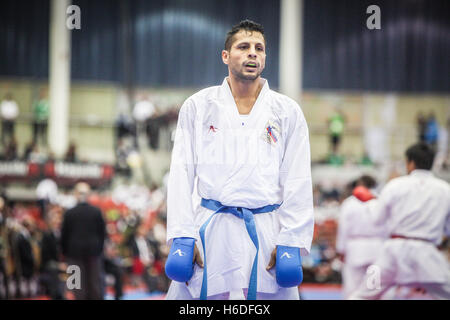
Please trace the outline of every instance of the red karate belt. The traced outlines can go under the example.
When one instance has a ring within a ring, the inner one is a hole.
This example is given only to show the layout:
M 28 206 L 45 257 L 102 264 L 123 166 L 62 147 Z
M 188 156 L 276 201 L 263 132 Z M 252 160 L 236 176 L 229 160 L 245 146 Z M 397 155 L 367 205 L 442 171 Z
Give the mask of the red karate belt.
M 389 237 L 392 239 L 403 239 L 416 240 L 428 242 L 431 242 L 429 243 L 433 242 L 427 239 L 414 237 L 410 237 L 396 234 L 393 234 Z

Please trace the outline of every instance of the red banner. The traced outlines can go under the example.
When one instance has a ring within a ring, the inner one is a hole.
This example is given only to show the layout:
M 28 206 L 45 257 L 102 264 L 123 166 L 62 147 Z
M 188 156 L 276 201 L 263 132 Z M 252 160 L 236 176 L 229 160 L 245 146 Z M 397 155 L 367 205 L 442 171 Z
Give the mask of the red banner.
M 84 181 L 94 186 L 102 185 L 111 181 L 114 175 L 114 170 L 113 166 L 107 164 L 89 163 L 73 163 L 58 161 L 54 162 L 52 161 L 41 164 L 22 161 L 0 161 L 0 182 L 28 181 L 36 181 L 47 178 L 54 180 L 59 185 L 72 185 L 79 181 Z

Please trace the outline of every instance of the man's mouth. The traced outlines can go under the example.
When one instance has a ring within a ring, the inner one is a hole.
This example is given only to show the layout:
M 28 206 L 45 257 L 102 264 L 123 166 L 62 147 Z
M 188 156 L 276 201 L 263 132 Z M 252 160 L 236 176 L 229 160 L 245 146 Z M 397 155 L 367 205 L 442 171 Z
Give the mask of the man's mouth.
M 256 62 L 249 62 L 245 64 L 245 67 L 252 68 L 256 68 L 257 66 Z

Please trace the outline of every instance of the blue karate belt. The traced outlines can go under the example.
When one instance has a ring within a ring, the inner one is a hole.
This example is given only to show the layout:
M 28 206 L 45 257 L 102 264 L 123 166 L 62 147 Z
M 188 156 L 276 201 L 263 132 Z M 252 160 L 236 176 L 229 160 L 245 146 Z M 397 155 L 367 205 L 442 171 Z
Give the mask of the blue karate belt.
M 203 278 L 200 296 L 201 300 L 207 300 L 207 264 L 205 242 L 205 235 L 206 229 L 213 217 L 218 213 L 230 213 L 239 218 L 244 220 L 247 231 L 252 241 L 256 248 L 256 253 L 253 264 L 249 284 L 247 296 L 247 300 L 256 300 L 257 282 L 257 266 L 259 247 L 258 239 L 255 222 L 253 215 L 255 214 L 271 212 L 278 208 L 280 204 L 268 205 L 260 208 L 252 209 L 238 207 L 226 206 L 215 200 L 205 199 L 202 198 L 201 203 L 202 206 L 213 211 L 214 212 L 201 227 L 199 231 L 201 240 L 202 241 L 204 261 Z

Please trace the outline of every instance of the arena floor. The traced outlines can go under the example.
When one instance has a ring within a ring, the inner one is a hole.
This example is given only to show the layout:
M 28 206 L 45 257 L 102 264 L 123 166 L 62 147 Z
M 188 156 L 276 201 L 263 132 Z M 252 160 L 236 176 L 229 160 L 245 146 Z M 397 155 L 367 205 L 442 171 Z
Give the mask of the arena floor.
M 302 285 L 300 293 L 303 300 L 342 300 L 341 291 L 341 285 L 319 284 L 306 284 Z M 164 299 L 166 293 L 156 292 L 150 293 L 146 292 L 145 287 L 138 288 L 132 287 L 125 287 L 124 293 L 123 300 L 157 300 Z M 108 292 L 105 298 L 108 300 L 114 299 L 114 295 L 112 289 L 107 291 Z
M 302 284 L 300 290 L 301 300 L 343 300 L 342 289 L 341 285 L 337 284 L 314 284 L 310 283 L 308 284 Z M 125 285 L 124 290 L 124 294 L 121 300 L 164 300 L 166 293 L 157 291 L 151 293 L 147 292 L 146 287 L 143 285 L 135 287 L 130 285 Z M 430 296 L 425 293 L 415 292 L 405 288 L 399 288 L 397 291 L 396 296 L 387 298 L 389 300 L 433 300 Z M 114 300 L 114 291 L 112 287 L 108 287 L 107 292 L 105 296 L 105 300 Z M 38 296 L 31 299 L 24 299 L 27 300 L 49 300 L 49 297 L 45 296 Z M 65 296 L 68 300 L 72 300 L 75 298 L 69 293 Z

